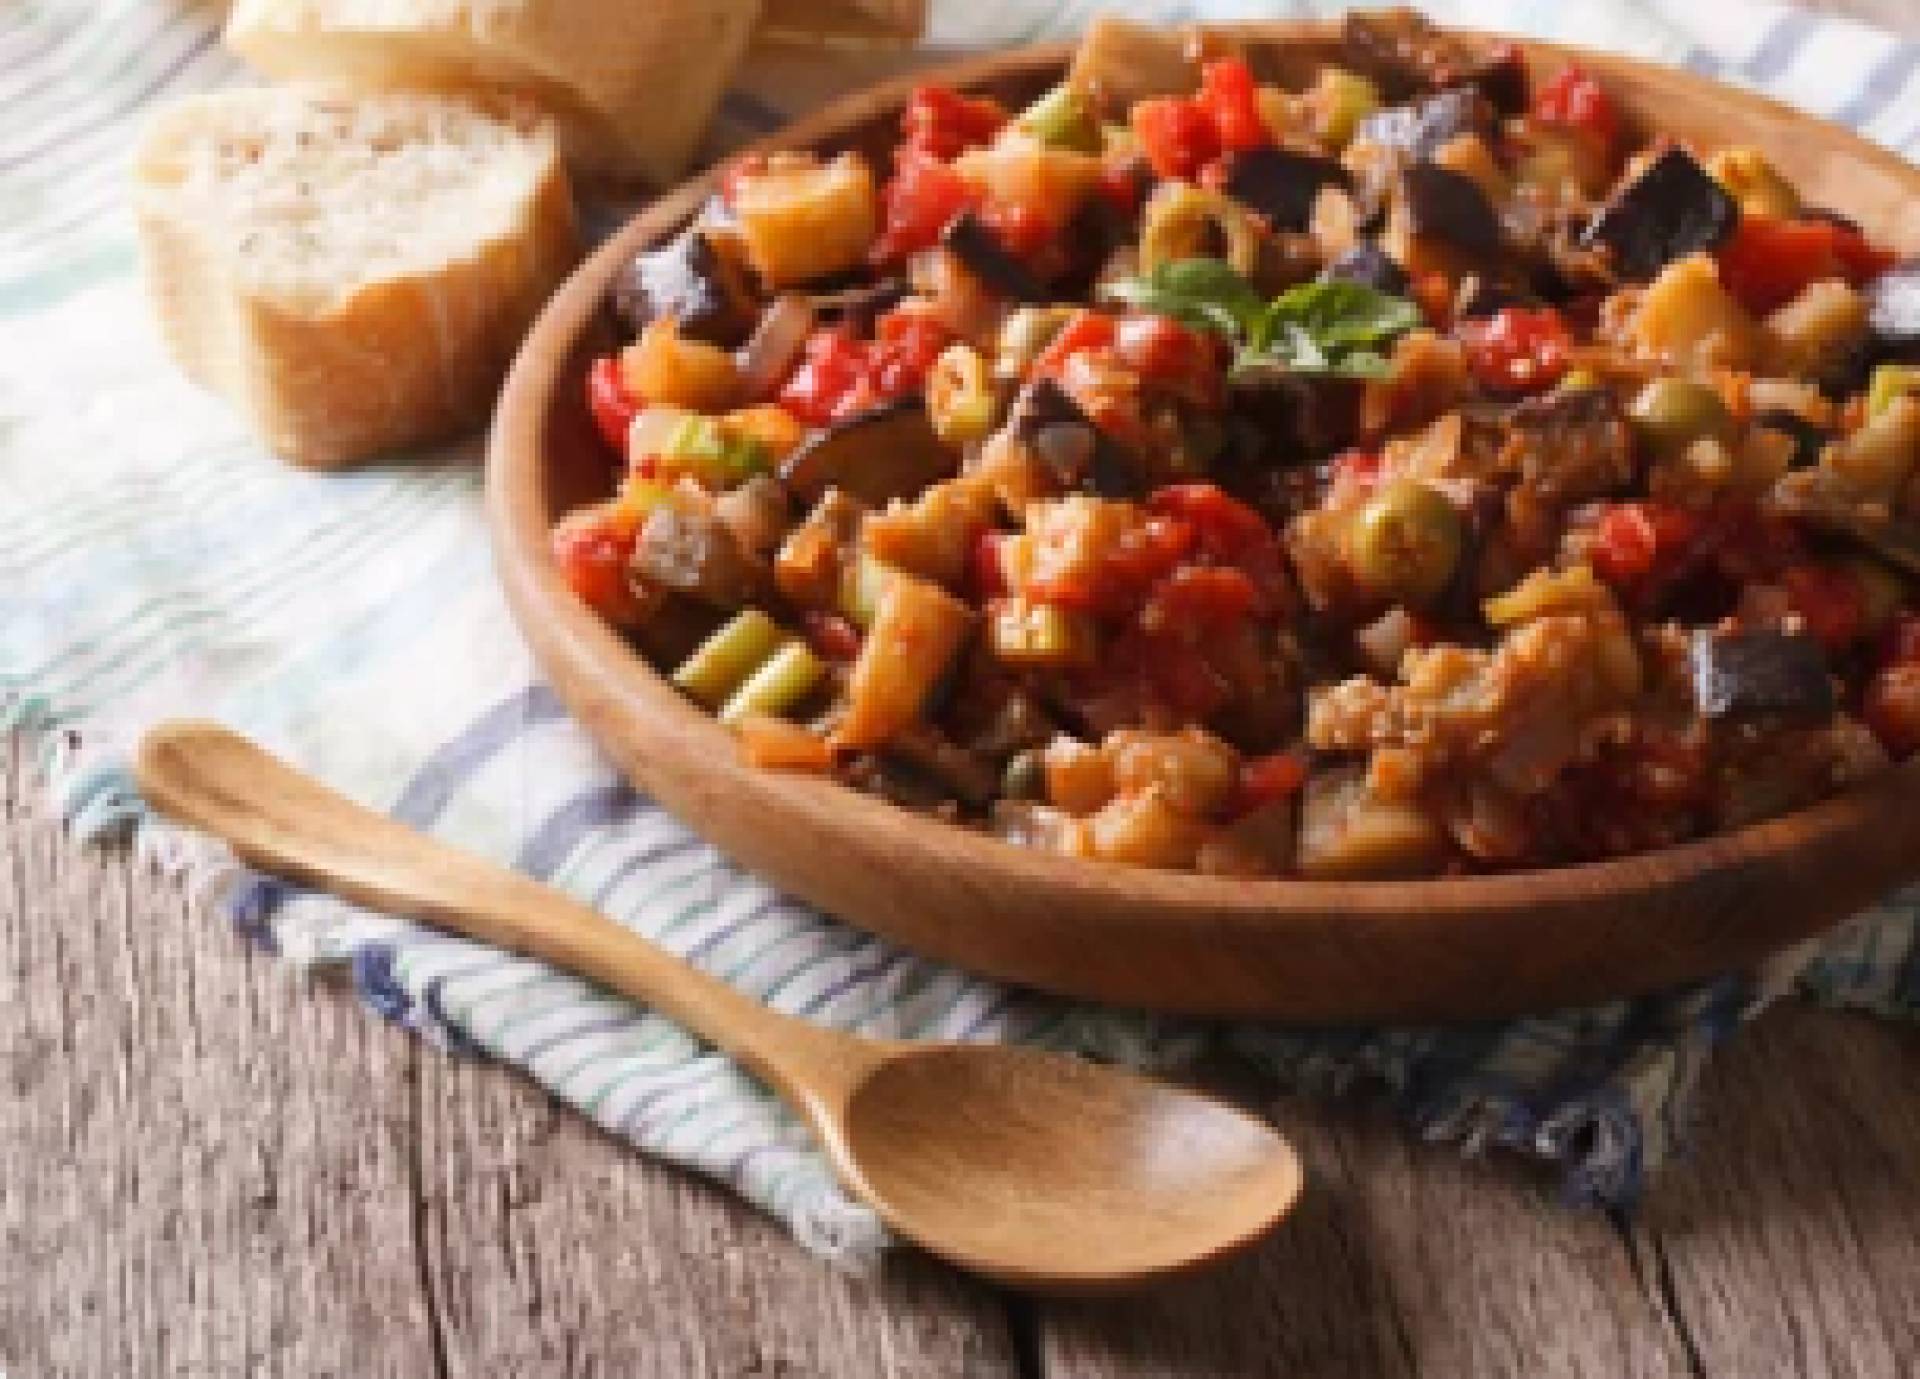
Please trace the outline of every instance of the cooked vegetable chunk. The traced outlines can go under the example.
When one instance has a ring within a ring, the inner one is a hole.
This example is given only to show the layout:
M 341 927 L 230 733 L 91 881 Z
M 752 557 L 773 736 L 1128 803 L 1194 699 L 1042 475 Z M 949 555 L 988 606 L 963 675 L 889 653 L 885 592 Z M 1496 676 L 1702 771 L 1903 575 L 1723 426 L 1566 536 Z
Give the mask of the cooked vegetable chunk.
M 887 582 L 863 646 L 848 678 L 844 715 L 831 737 L 836 748 L 861 749 L 881 746 L 917 720 L 935 687 L 946 674 L 972 628 L 972 610 L 931 583 L 900 574 Z
M 1501 251 L 1502 233 L 1499 217 L 1483 191 L 1471 178 L 1432 162 L 1416 164 L 1402 174 L 1401 191 L 1411 231 L 1416 235 L 1434 237 L 1470 254 L 1491 257 Z
M 639 337 L 586 370 L 584 405 L 608 452 L 608 492 L 555 525 L 553 557 L 569 587 L 736 732 L 748 762 L 806 772 L 1059 856 L 1238 877 L 1436 877 L 1588 862 L 1669 846 L 1805 806 L 1920 750 L 1920 270 L 1783 175 L 1798 150 L 1678 145 L 1610 89 L 1603 67 L 1558 60 L 1530 74 L 1517 46 L 1439 30 L 1411 11 L 1350 16 L 1337 61 L 1234 34 L 1096 22 L 1070 74 L 1023 111 L 992 95 L 921 86 L 903 103 L 898 144 L 849 156 L 748 153 L 726 170 L 697 227 L 626 266 L 614 313 Z
M 781 479 L 791 491 L 807 501 L 816 501 L 830 488 L 835 488 L 864 503 L 879 507 L 894 499 L 910 497 L 953 472 L 957 458 L 934 431 L 923 398 L 907 397 L 837 423 L 814 435 L 793 452 L 782 467 Z
M 1716 247 L 1732 232 L 1741 212 L 1738 203 L 1684 149 L 1674 146 L 1663 151 L 1637 175 L 1617 189 L 1584 231 L 1583 244 L 1607 250 L 1616 269 L 1629 280 L 1647 281 L 1670 263 Z
M 1812 636 L 1761 630 L 1727 633 L 1702 630 L 1695 633 L 1690 645 L 1694 697 L 1699 713 L 1710 719 L 1767 714 L 1821 722 L 1833 713 L 1836 701 L 1821 648 Z
M 628 330 L 638 333 L 659 318 L 673 318 L 688 339 L 729 347 L 740 345 L 752 328 L 754 304 L 737 268 L 714 250 L 704 231 L 691 226 L 660 249 L 637 254 L 617 275 L 612 289 L 614 310 Z
M 1328 186 L 1346 186 L 1349 175 L 1332 159 L 1278 147 L 1263 147 L 1226 154 L 1221 185 L 1226 194 L 1263 217 L 1276 230 L 1305 231 L 1321 188 Z
M 997 237 L 971 212 L 963 212 L 952 221 L 943 233 L 942 242 L 968 272 L 994 293 L 1014 301 L 1027 302 L 1045 301 L 1047 292 L 1024 265 L 1007 251 Z
M 871 171 L 859 156 L 846 152 L 826 165 L 782 164 L 738 179 L 732 203 L 751 265 L 765 286 L 776 289 L 802 284 L 856 267 L 863 262 L 878 227 L 878 198 Z

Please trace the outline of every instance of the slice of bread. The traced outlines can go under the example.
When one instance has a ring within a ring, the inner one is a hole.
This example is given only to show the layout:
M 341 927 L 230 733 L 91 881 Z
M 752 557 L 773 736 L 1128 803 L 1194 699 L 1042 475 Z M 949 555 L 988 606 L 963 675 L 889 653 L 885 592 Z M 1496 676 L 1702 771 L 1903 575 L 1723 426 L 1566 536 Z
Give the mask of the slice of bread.
M 273 77 L 325 81 L 363 89 L 440 89 L 520 92 L 546 108 L 560 123 L 563 150 L 578 172 L 607 179 L 670 182 L 683 173 L 751 35 L 762 0 L 367 0 L 235 0 L 224 36 L 231 50 Z
M 246 89 L 190 97 L 163 110 L 147 128 L 135 160 L 133 197 L 148 281 L 164 338 L 186 374 L 247 413 L 271 448 L 301 466 L 334 467 L 396 449 L 451 437 L 486 420 L 506 366 L 530 322 L 578 256 L 573 201 L 551 128 L 535 111 L 431 95 L 348 97 L 301 89 Z

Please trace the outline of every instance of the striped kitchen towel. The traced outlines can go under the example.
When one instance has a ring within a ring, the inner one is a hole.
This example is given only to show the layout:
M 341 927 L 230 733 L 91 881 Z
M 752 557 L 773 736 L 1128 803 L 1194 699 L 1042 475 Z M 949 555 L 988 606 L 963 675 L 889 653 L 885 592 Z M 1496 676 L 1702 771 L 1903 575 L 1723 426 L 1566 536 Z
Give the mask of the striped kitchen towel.
M 347 792 L 426 830 L 567 889 L 777 1008 L 843 1027 L 897 1037 L 1025 1041 L 1163 1066 L 1223 1045 L 1266 1069 L 1276 1089 L 1383 1088 L 1422 1135 L 1517 1148 L 1558 1163 L 1575 1197 L 1625 1203 L 1679 1135 L 1699 1067 L 1716 1043 L 1781 991 L 1898 1014 L 1920 1008 L 1915 909 L 1894 901 L 1770 967 L 1662 997 L 1467 1029 L 1217 1029 L 1049 1000 L 930 963 L 824 918 L 747 876 L 622 782 L 540 682 L 493 586 L 483 531 L 475 443 L 339 476 L 293 472 L 267 459 L 222 407 L 183 383 L 161 357 L 138 286 L 121 186 L 128 147 L 143 111 L 171 94 L 245 79 L 217 46 L 213 10 L 181 0 L 15 0 L 0 19 L 0 406 L 0 723 L 42 743 L 47 780 L 76 835 L 91 839 L 131 827 L 150 851 L 219 885 L 241 931 L 301 964 L 347 964 L 373 1007 L 425 1035 L 507 1060 L 639 1148 L 715 1175 L 780 1217 L 811 1247 L 849 1262 L 870 1259 L 886 1238 L 873 1217 L 839 1190 L 800 1126 L 735 1066 L 663 1019 L 536 965 L 237 871 L 204 843 L 146 821 L 127 774 L 128 746 L 147 723 L 182 712 L 222 718 Z M 1859 26 L 1780 10 L 1717 5 L 1683 16 L 1651 0 L 1459 0 L 1431 7 L 1441 19 L 1632 51 L 1764 87 L 1901 148 L 1920 148 L 1920 49 Z M 760 54 L 722 110 L 716 148 L 764 130 L 828 90 L 857 84 L 866 56 Z M 969 0 L 934 6 L 931 43 L 996 47 L 1071 32 L 1099 7 L 1087 0 Z M 1332 11 L 1330 4 L 1141 3 L 1124 8 L 1165 21 Z

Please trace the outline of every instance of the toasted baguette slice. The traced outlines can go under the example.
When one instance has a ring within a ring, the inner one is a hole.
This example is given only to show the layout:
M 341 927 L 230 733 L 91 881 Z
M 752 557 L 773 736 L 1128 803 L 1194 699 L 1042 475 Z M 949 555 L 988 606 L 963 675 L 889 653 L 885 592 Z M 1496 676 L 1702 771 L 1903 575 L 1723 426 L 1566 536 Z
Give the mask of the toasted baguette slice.
M 444 89 L 525 94 L 544 106 L 560 123 L 563 151 L 577 171 L 599 178 L 669 182 L 683 173 L 750 37 L 762 0 L 236 0 L 225 31 L 227 46 L 261 71 L 277 78 L 325 81 L 360 89 Z
M 298 89 L 251 89 L 188 97 L 152 120 L 136 156 L 133 197 L 148 282 L 164 337 L 185 373 L 246 412 L 270 447 L 299 465 L 332 468 L 385 451 L 450 437 L 485 420 L 506 365 L 533 317 L 578 256 L 573 202 L 550 125 L 531 109 L 486 110 L 455 98 L 421 95 L 354 98 Z

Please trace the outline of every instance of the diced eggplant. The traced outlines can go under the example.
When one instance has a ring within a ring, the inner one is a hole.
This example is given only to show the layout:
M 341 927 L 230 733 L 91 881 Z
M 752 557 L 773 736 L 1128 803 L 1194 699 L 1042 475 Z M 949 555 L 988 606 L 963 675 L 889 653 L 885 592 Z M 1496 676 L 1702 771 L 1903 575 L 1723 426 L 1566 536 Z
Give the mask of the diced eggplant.
M 1344 281 L 1357 283 L 1389 295 L 1402 296 L 1411 286 L 1406 272 L 1372 240 L 1363 239 L 1333 261 L 1319 275 L 1322 281 Z
M 1587 247 L 1603 247 L 1610 253 L 1614 267 L 1628 280 L 1648 281 L 1670 262 L 1717 247 L 1733 231 L 1740 215 L 1738 203 L 1684 149 L 1673 145 L 1662 152 L 1635 177 L 1616 189 L 1585 229 L 1580 242 Z
M 727 525 L 716 514 L 664 504 L 649 514 L 637 537 L 631 563 L 634 574 L 655 586 L 686 595 L 711 607 L 731 611 L 759 602 L 772 590 L 770 567 L 747 552 Z
M 1765 630 L 1725 632 L 1702 629 L 1694 633 L 1689 652 L 1696 710 L 1707 719 L 1738 718 L 1765 715 L 1806 722 L 1820 722 L 1832 717 L 1837 703 L 1820 644 L 1811 635 Z
M 1758 413 L 1754 418 L 1754 425 L 1786 435 L 1795 446 L 1791 464 L 1795 468 L 1810 467 L 1818 462 L 1822 450 L 1833 437 L 1833 433 L 1784 408 L 1772 408 Z
M 820 322 L 845 324 L 858 336 L 870 335 L 874 320 L 908 295 L 912 288 L 904 277 L 888 277 L 875 282 L 807 294 L 806 299 Z
M 1356 141 L 1396 151 L 1411 159 L 1424 159 L 1461 134 L 1473 134 L 1489 139 L 1495 131 L 1494 113 L 1486 100 L 1471 90 L 1454 89 L 1376 112 L 1362 120 L 1356 128 Z
M 1316 198 L 1323 187 L 1332 185 L 1344 188 L 1350 185 L 1349 174 L 1334 159 L 1274 146 L 1228 153 L 1225 158 L 1222 190 L 1233 199 L 1266 219 L 1275 230 L 1297 232 L 1307 230 Z
M 1039 302 L 1047 299 L 1046 289 L 1021 262 L 1006 250 L 996 235 L 972 211 L 964 211 L 953 220 L 942 235 L 942 243 L 966 271 L 995 294 L 1019 302 Z
M 1269 469 L 1277 463 L 1295 464 L 1324 457 L 1356 443 L 1363 386 L 1355 380 L 1297 374 L 1278 364 L 1237 369 L 1229 379 L 1228 404 L 1230 421 L 1228 454 L 1221 458 L 1225 467 L 1233 468 L 1233 461 Z M 1242 438 L 1258 440 L 1249 453 L 1236 455 Z
M 1145 475 L 1134 456 L 1095 425 L 1056 381 L 1043 377 L 1030 384 L 1017 399 L 1011 417 L 1019 438 L 1030 447 L 1064 487 L 1089 492 L 1104 498 L 1125 499 L 1143 497 L 1147 487 Z
M 1490 258 L 1500 253 L 1504 241 L 1498 214 L 1480 187 L 1467 176 L 1427 161 L 1408 167 L 1402 174 L 1400 188 L 1410 228 L 1415 235 L 1437 239 L 1467 253 Z
M 1348 12 L 1343 25 L 1342 43 L 1345 62 L 1379 81 L 1391 93 L 1465 86 L 1475 88 L 1504 113 L 1518 113 L 1527 105 L 1528 81 L 1523 57 L 1514 46 L 1440 30 L 1416 10 L 1400 9 Z
M 1864 290 L 1869 306 L 1868 324 L 1875 350 L 1884 358 L 1920 358 L 1920 259 L 1908 259 L 1891 267 L 1870 282 Z
M 898 399 L 832 425 L 813 435 L 790 455 L 781 467 L 780 479 L 789 491 L 808 503 L 816 502 L 830 489 L 837 489 L 877 510 L 895 499 L 912 500 L 930 485 L 954 474 L 957 458 L 935 432 L 922 397 L 912 396 Z
M 666 316 L 676 319 L 684 337 L 730 348 L 741 343 L 754 325 L 755 307 L 740 273 L 718 253 L 698 227 L 689 227 L 664 247 L 636 255 L 617 275 L 612 290 L 612 306 L 621 322 L 636 335 L 655 320 Z

